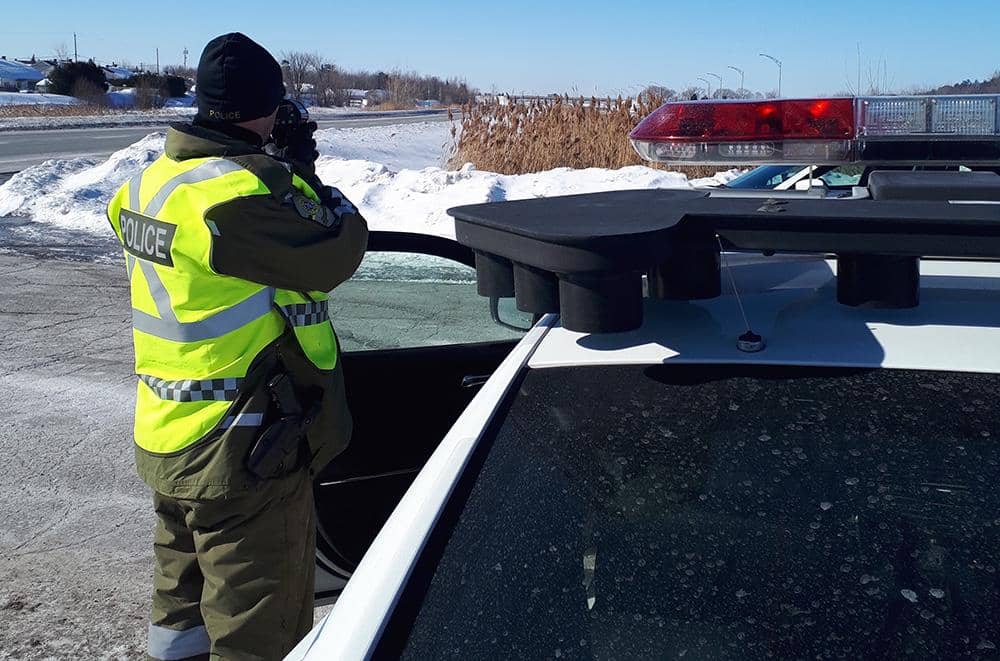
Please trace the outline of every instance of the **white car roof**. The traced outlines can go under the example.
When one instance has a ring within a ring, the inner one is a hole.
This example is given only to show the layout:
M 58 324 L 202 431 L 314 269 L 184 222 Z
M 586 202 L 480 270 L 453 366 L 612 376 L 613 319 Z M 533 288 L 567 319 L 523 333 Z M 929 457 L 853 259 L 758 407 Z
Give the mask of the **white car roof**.
M 836 301 L 835 261 L 816 257 L 763 257 L 730 255 L 732 270 L 753 330 L 764 337 L 767 348 L 755 354 L 737 350 L 736 338 L 747 330 L 725 273 L 723 277 L 723 297 L 693 302 L 646 300 L 643 327 L 627 333 L 587 335 L 556 326 L 548 333 L 530 359 L 530 368 L 546 368 L 570 366 L 675 363 L 727 363 L 896 368 L 1000 373 L 1000 306 L 996 305 L 1000 284 L 1000 264 L 982 262 L 922 261 L 920 303 L 917 308 L 896 310 L 852 308 Z
M 722 297 L 703 301 L 646 301 L 643 327 L 628 333 L 588 335 L 567 330 L 558 323 L 558 315 L 547 315 L 533 328 L 495 372 L 442 441 L 371 546 L 332 612 L 286 658 L 293 661 L 334 658 L 360 659 L 369 657 L 431 530 L 480 437 L 523 365 L 542 370 L 555 367 L 676 363 L 726 363 L 877 367 L 1000 373 L 1000 306 L 995 305 L 1000 287 L 1000 264 L 925 260 L 921 265 L 921 302 L 917 308 L 898 310 L 849 308 L 836 302 L 835 261 L 817 257 L 729 255 L 728 259 L 750 321 L 768 343 L 764 351 L 750 354 L 736 350 L 736 338 L 746 330 L 724 272 Z

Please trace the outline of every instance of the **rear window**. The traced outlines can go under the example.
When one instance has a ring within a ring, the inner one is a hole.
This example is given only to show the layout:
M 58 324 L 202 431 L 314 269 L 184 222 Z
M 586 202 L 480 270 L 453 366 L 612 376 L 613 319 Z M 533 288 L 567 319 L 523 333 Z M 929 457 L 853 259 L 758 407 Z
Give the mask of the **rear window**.
M 409 658 L 647 658 L 682 659 L 857 658 L 993 658 L 1000 643 L 1000 497 L 996 376 L 912 371 L 666 366 L 627 366 L 529 370 L 504 416 L 489 433 L 446 517 L 424 555 L 384 637 L 381 650 Z

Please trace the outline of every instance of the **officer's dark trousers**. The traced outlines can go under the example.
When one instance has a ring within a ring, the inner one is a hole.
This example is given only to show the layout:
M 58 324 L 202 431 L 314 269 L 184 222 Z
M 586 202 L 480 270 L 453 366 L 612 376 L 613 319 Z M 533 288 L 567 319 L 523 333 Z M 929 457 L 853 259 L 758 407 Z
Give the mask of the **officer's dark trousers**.
M 176 499 L 153 493 L 158 518 L 154 541 L 155 555 L 154 591 L 149 639 L 149 657 L 156 659 L 280 660 L 312 627 L 315 560 L 315 525 L 312 486 L 307 471 L 302 470 L 294 475 L 264 483 L 260 490 L 228 499 L 206 500 Z

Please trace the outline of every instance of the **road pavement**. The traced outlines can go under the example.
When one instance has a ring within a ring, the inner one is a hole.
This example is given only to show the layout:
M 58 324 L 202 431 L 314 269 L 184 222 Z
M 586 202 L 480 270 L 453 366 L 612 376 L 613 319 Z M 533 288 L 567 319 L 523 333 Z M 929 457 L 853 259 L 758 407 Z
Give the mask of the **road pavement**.
M 153 132 L 165 130 L 168 124 L 152 125 L 135 127 L 56 128 L 49 130 L 16 130 L 0 132 L 0 173 L 12 173 L 50 159 L 78 157 L 103 158 Z M 447 121 L 447 113 L 430 114 L 423 112 L 419 114 L 393 113 L 359 117 L 355 114 L 318 120 L 319 128 L 356 128 L 433 121 Z

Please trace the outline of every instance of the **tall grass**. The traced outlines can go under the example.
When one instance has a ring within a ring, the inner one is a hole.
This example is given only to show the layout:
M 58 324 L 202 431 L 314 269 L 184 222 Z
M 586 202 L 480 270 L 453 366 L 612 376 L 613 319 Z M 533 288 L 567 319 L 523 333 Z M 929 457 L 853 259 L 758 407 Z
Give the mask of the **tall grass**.
M 450 165 L 455 168 L 470 162 L 480 169 L 505 174 L 519 174 L 542 171 L 559 167 L 582 168 L 594 167 L 614 169 L 632 165 L 652 165 L 640 159 L 628 140 L 628 135 L 641 119 L 661 105 L 662 99 L 656 96 L 645 95 L 637 99 L 625 98 L 592 99 L 559 97 L 504 104 L 496 102 L 464 106 L 460 116 L 450 115 L 456 124 L 451 131 L 457 142 Z M 674 167 L 663 168 L 683 172 L 690 177 L 712 176 L 718 168 L 712 167 Z
M 9 104 L 0 104 L 0 118 L 31 117 L 69 117 L 114 114 L 121 113 L 106 106 L 87 104 L 68 105 L 28 104 L 23 105 Z

